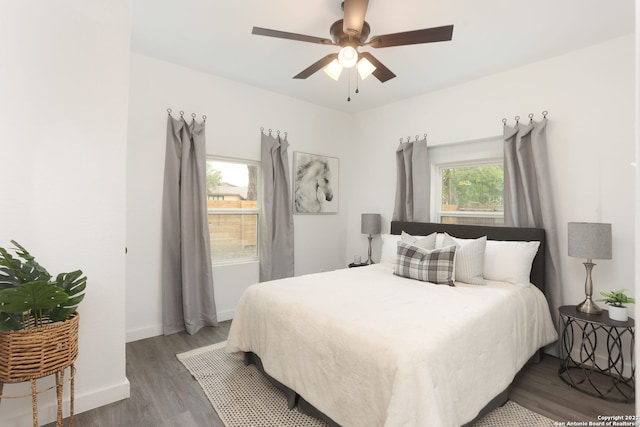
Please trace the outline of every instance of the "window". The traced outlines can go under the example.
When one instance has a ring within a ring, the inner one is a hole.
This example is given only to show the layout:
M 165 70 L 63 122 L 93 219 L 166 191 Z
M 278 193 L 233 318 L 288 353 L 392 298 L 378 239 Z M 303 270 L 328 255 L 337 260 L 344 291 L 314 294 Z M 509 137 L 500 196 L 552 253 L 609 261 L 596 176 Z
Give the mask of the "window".
M 428 147 L 430 167 L 431 191 L 431 219 L 436 222 L 449 223 L 496 225 L 504 224 L 504 212 L 503 139 L 500 135 L 487 138 L 442 144 Z
M 504 174 L 502 160 L 490 162 L 439 165 L 438 171 L 438 189 L 439 201 L 437 211 L 438 222 L 446 223 L 496 225 L 504 224 Z
M 217 264 L 234 262 L 253 261 L 258 259 L 258 238 L 259 194 L 260 188 L 258 180 L 259 172 L 259 162 L 223 158 L 208 157 L 206 167 L 206 185 L 212 261 Z

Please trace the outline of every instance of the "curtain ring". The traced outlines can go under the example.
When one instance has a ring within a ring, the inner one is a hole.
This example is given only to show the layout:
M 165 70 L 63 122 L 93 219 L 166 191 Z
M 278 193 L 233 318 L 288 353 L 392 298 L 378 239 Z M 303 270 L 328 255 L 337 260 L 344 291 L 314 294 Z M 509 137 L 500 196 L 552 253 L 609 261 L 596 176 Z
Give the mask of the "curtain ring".
M 286 139 L 287 135 L 288 137 L 288 132 L 285 131 L 284 134 Z
M 170 115 L 172 111 L 171 108 L 167 108 L 167 111 L 169 115 Z
M 196 115 L 197 114 L 193 113 L 191 115 L 194 120 L 196 116 Z
M 272 129 L 269 129 L 269 135 L 271 135 L 272 131 Z
M 410 140 L 410 136 L 407 137 L 407 141 L 409 144 Z
M 403 142 L 403 138 L 400 138 L 399 141 L 402 145 Z
M 264 128 L 262 127 L 260 127 L 260 130 L 263 134 L 264 132 Z
M 419 138 L 419 135 L 416 135 L 415 139 L 416 141 L 417 142 Z
M 543 118 L 547 119 L 546 118 L 546 117 L 548 113 L 549 112 L 545 110 L 545 111 L 542 112 Z
M 206 122 L 207 117 L 208 116 L 204 115 L 202 117 L 204 122 L 205 120 Z
M 427 137 L 427 133 L 424 133 L 424 138 L 426 141 Z
M 280 130 L 277 130 L 277 134 L 279 137 L 280 133 Z
M 181 117 L 184 116 L 184 111 L 180 111 L 180 113 L 179 113 Z
M 515 116 L 516 124 L 519 122 L 520 116 Z
M 504 118 L 502 120 L 503 125 L 506 126 L 507 122 L 507 120 L 508 119 Z

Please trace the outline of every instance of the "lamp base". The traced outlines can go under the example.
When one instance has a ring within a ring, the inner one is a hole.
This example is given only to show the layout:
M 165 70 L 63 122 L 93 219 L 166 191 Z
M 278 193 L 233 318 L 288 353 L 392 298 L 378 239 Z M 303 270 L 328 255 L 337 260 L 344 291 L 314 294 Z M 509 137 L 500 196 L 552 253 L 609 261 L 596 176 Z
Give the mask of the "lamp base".
M 578 311 L 589 314 L 601 314 L 603 310 L 600 308 L 594 303 L 590 297 L 589 296 L 586 300 L 576 306 L 577 311 Z
M 368 239 L 368 244 L 369 242 L 368 249 L 368 258 L 366 262 L 367 265 L 375 264 L 374 263 L 372 259 L 372 236 L 373 235 L 369 234 Z

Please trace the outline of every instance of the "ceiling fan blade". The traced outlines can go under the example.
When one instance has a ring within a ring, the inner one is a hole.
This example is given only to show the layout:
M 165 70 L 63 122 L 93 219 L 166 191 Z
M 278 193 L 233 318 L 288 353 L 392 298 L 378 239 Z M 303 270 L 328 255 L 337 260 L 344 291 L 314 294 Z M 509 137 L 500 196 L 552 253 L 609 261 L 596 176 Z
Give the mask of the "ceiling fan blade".
M 385 66 L 371 54 L 368 52 L 361 52 L 360 56 L 364 57 L 376 67 L 376 70 L 372 73 L 379 81 L 383 83 L 397 76 Z
M 334 45 L 335 43 L 328 39 L 300 34 L 281 31 L 263 28 L 253 26 L 252 34 L 286 39 L 300 41 L 308 42 L 312 43 Z
M 337 59 L 338 55 L 337 53 L 333 53 L 327 55 L 301 72 L 292 78 L 297 79 L 305 79 L 324 67 L 330 63 L 335 59 Z
M 375 48 L 379 48 L 397 46 L 426 43 L 444 41 L 448 41 L 452 39 L 453 25 L 417 30 L 371 37 L 371 38 L 367 44 Z
M 362 30 L 368 5 L 368 0 L 344 0 L 343 5 L 344 12 L 343 27 L 343 32 L 350 35 L 359 36 Z

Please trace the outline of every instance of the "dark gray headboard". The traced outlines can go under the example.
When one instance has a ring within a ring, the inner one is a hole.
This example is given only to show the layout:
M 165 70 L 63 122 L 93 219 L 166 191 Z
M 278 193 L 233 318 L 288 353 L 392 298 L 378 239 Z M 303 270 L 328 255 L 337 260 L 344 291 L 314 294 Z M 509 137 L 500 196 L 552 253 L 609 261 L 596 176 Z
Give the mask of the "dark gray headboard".
M 442 233 L 446 232 L 455 237 L 462 238 L 478 238 L 486 235 L 489 240 L 520 241 L 540 241 L 540 247 L 536 256 L 534 259 L 530 276 L 531 282 L 544 292 L 545 290 L 545 252 L 546 248 L 545 229 L 533 228 L 505 227 L 451 224 L 410 222 L 391 221 L 391 234 L 401 234 L 402 231 L 414 235 L 420 235 L 424 236 L 436 232 Z

